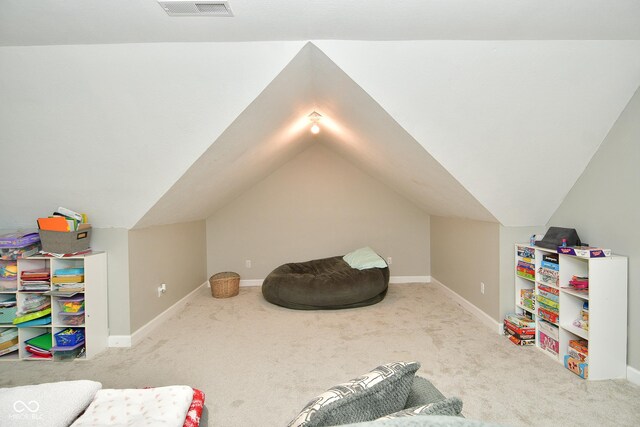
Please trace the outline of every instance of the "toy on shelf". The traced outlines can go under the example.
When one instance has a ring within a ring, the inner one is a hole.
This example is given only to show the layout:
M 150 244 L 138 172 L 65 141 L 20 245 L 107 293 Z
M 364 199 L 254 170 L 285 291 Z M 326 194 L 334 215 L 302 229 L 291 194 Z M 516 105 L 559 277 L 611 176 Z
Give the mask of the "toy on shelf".
M 584 300 L 583 307 L 580 312 L 580 317 L 576 319 L 573 321 L 573 325 L 587 331 L 589 330 L 589 302 Z

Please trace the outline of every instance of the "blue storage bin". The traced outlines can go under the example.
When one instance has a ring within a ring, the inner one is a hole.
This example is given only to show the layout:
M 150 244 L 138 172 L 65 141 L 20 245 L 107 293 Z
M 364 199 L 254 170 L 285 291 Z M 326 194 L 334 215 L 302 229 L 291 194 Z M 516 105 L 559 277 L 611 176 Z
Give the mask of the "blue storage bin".
M 55 334 L 56 345 L 60 347 L 67 346 L 74 346 L 84 341 L 85 338 L 84 329 L 68 328 Z M 70 330 L 73 333 L 69 333 Z

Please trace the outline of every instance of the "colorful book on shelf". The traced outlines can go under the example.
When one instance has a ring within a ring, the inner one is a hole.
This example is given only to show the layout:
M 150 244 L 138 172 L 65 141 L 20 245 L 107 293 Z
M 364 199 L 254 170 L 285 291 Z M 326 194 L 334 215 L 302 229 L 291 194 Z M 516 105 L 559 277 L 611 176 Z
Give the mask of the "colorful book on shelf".
M 522 258 L 526 258 L 535 259 L 535 249 L 523 246 L 518 246 L 517 248 L 517 252 L 518 256 Z
M 49 315 L 42 317 L 28 321 L 23 322 L 15 325 L 18 328 L 22 328 L 36 326 L 50 325 L 52 323 L 52 319 L 50 315 Z
M 554 309 L 557 311 L 559 307 L 559 305 L 558 301 L 555 301 L 544 297 L 543 295 L 539 294 L 537 297 L 537 301 L 550 309 Z
M 0 350 L 0 356 L 2 356 L 15 352 L 19 350 L 19 343 L 17 343 L 12 346 L 6 349 L 2 350 Z
M 84 275 L 64 275 L 62 276 L 54 276 L 51 280 L 51 282 L 55 284 L 66 283 L 82 283 L 84 280 Z
M 12 340 L 18 336 L 18 332 L 16 328 L 2 328 L 4 329 L 0 331 L 0 343 L 3 343 Z
M 19 317 L 17 317 L 13 320 L 13 324 L 20 324 L 29 321 L 34 320 L 48 315 L 52 312 L 50 307 L 43 310 L 31 313 L 29 313 Z
M 559 295 L 553 293 L 547 292 L 539 288 L 538 292 L 538 296 L 546 299 L 547 300 L 555 302 L 559 302 Z
M 518 261 L 517 265 L 519 266 L 517 267 L 522 267 L 529 270 L 535 270 L 535 265 L 531 263 L 522 261 Z
M 543 307 L 538 307 L 538 316 L 542 319 L 548 321 L 552 323 L 558 323 L 558 318 L 559 318 L 558 314 L 548 310 Z
M 550 269 L 550 270 L 559 271 L 559 264 L 546 261 L 542 261 L 541 264 L 542 267 Z
M 544 321 L 540 321 L 538 325 L 538 329 L 542 332 L 543 332 L 548 336 L 556 340 L 559 340 L 559 328 L 556 326 Z
M 540 331 L 539 334 L 539 343 L 541 348 L 548 351 L 557 356 L 559 353 L 559 342 L 556 340 L 546 335 L 544 332 Z
M 513 336 L 521 340 L 531 340 L 531 339 L 535 340 L 535 332 L 534 332 L 530 334 L 520 334 L 504 326 L 504 330 L 505 334 Z
M 505 315 L 506 320 L 507 320 L 513 324 L 523 328 L 535 328 L 535 321 L 532 319 L 523 315 L 513 313 L 509 313 Z
M 523 335 L 527 335 L 535 333 L 535 327 L 530 327 L 524 328 L 514 324 L 509 321 L 510 320 L 505 319 L 504 322 L 504 328 L 511 330 L 517 334 Z
M 80 268 L 66 268 L 56 269 L 54 272 L 54 276 L 67 276 L 84 275 L 84 268 L 78 267 Z
M 611 256 L 612 253 L 611 249 L 607 249 L 595 247 L 581 246 L 577 246 L 575 247 L 568 247 L 564 248 L 560 247 L 556 250 L 561 254 L 575 256 L 583 258 L 598 258 Z
M 52 341 L 52 333 L 48 332 L 25 341 L 25 344 L 35 348 L 48 351 L 53 346 Z
M 538 284 L 538 289 L 550 294 L 552 294 L 556 296 L 559 296 L 559 291 L 558 289 L 547 285 L 542 284 Z
M 517 269 L 518 272 L 526 273 L 527 274 L 534 275 L 536 270 L 522 266 L 518 266 Z
M 568 354 L 564 356 L 564 366 L 572 372 L 584 379 L 588 379 L 588 364 L 582 362 L 578 359 L 575 359 Z
M 17 334 L 16 336 L 6 341 L 2 342 L 0 342 L 0 352 L 14 346 L 19 343 L 19 340 Z
M 65 217 L 61 216 L 51 216 L 53 217 L 42 218 L 38 218 L 37 222 L 39 229 L 43 230 L 52 231 L 66 232 L 70 231 L 68 222 L 66 221 Z
M 49 270 L 47 269 L 37 269 L 33 270 L 26 270 L 22 271 L 20 275 L 21 279 L 31 279 L 36 280 L 38 279 L 49 278 L 50 274 Z
M 508 335 L 508 339 L 513 343 L 520 346 L 528 346 L 535 345 L 535 339 L 525 340 L 520 339 L 512 335 Z
M 588 354 L 583 353 L 571 347 L 567 347 L 567 354 L 573 358 L 580 361 L 582 363 L 588 363 Z
M 588 355 L 588 340 L 584 340 L 580 339 L 582 340 L 570 340 L 569 343 L 569 347 L 573 348 L 580 352 L 585 354 Z

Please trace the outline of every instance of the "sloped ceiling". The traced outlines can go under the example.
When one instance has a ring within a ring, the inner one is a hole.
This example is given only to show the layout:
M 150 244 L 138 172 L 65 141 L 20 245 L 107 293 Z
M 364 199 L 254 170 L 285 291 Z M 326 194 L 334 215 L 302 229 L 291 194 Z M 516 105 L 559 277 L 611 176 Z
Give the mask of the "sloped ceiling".
M 26 47 L 0 47 L 0 143 L 3 159 L 3 183 L 12 193 L 0 211 L 0 229 L 34 225 L 34 219 L 61 205 L 87 212 L 96 227 L 134 227 L 203 218 L 312 143 L 324 143 L 431 213 L 500 222 L 506 225 L 544 225 L 582 171 L 640 83 L 640 41 L 486 41 L 374 42 L 320 41 L 308 46 L 301 42 L 168 44 Z M 311 140 L 304 126 L 306 114 L 316 109 L 325 116 L 321 137 Z
M 8 190 L 0 208 L 0 228 L 34 227 L 36 217 L 49 214 L 59 206 L 87 212 L 95 227 L 132 227 L 293 58 L 305 43 L 299 42 L 215 43 L 33 47 L 23 48 L 0 48 L 0 150 L 3 185 Z
M 489 40 L 523 40 L 548 39 L 559 40 L 640 39 L 640 3 L 636 0 L 406 0 L 398 1 L 374 0 L 229 0 L 235 16 L 231 18 L 169 17 L 154 0 L 36 0 L 1 0 L 0 5 L 0 44 L 9 45 L 107 44 L 118 43 L 304 40 L 422 40 L 426 39 Z
M 511 226 L 545 224 L 573 185 L 640 84 L 640 41 L 520 41 L 516 42 L 484 41 L 347 42 L 319 41 L 316 45 L 333 60 L 377 102 L 503 224 Z
M 308 43 L 278 76 L 212 145 L 138 223 L 136 227 L 189 221 L 206 217 L 300 152 L 316 144 L 324 144 L 335 150 L 370 174 L 376 177 L 430 213 L 448 216 L 461 216 L 480 220 L 495 221 L 494 217 L 352 80 L 312 44 Z M 315 110 L 324 116 L 321 122 L 324 132 L 314 137 L 309 131 L 308 114 Z

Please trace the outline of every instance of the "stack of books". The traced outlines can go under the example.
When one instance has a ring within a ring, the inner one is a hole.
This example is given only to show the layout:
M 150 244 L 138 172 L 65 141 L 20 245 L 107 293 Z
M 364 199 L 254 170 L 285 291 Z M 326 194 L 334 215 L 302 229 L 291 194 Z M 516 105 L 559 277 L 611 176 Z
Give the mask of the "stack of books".
M 528 317 L 512 313 L 506 315 L 504 322 L 504 333 L 515 345 L 535 345 L 535 321 Z
M 18 330 L 15 328 L 0 328 L 0 356 L 1 356 L 18 351 L 19 345 Z
M 558 254 L 551 254 L 544 254 L 541 262 L 541 266 L 538 271 L 539 275 L 539 281 L 545 284 L 557 287 L 559 286 L 559 271 Z
M 25 341 L 25 350 L 30 354 L 30 358 L 37 359 L 52 359 L 53 355 L 51 350 L 52 346 L 52 333 L 46 333 Z
M 535 310 L 535 304 L 534 289 L 532 288 L 524 288 L 520 290 L 520 304 L 524 307 L 526 307 L 532 310 Z
M 49 297 L 39 294 L 26 294 L 12 323 L 20 327 L 24 327 L 51 324 L 51 301 Z
M 564 357 L 564 363 L 565 367 L 584 379 L 588 378 L 588 340 L 570 340 L 568 346 L 567 353 Z
M 550 286 L 539 284 L 538 287 L 538 293 L 537 297 L 538 309 L 537 311 L 540 318 L 552 323 L 558 324 L 559 318 L 559 290 Z
M 520 259 L 518 260 L 516 273 L 518 276 L 526 278 L 531 280 L 535 280 L 535 267 L 534 263 L 535 257 L 535 250 L 531 248 L 522 246 L 517 246 L 517 254 Z
M 58 269 L 54 271 L 54 275 L 52 281 L 54 287 L 54 291 L 59 292 L 82 292 L 84 289 L 84 268 L 64 268 L 62 269 Z
M 20 280 L 21 284 L 20 289 L 21 291 L 32 292 L 44 292 L 49 291 L 50 287 L 50 274 L 49 269 L 38 269 L 36 270 L 27 270 L 21 272 Z

